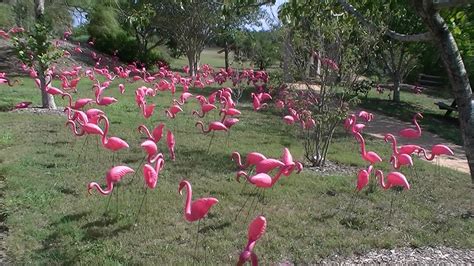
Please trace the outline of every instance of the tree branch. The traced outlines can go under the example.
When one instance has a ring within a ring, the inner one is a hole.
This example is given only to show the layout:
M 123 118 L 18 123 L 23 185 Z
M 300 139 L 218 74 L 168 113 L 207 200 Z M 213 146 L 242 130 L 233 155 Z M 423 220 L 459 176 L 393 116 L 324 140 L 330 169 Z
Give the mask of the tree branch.
M 384 32 L 384 34 L 393 39 L 404 42 L 419 42 L 423 41 L 424 42 L 433 40 L 432 35 L 428 32 L 417 34 L 410 35 L 398 33 L 389 29 Z M 356 8 L 350 4 L 345 0 L 337 0 L 339 4 L 343 7 L 346 12 L 354 16 L 359 22 L 367 27 L 372 31 L 376 32 L 378 30 L 377 26 L 367 19 L 359 12 L 358 12 Z

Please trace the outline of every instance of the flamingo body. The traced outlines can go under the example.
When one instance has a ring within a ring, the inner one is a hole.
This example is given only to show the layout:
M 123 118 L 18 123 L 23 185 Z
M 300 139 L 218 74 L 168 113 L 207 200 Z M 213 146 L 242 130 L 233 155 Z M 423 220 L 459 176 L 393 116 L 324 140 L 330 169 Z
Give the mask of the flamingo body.
M 385 183 L 383 172 L 380 170 L 376 170 L 376 175 L 379 179 L 380 184 L 384 190 L 389 189 L 393 187 L 398 186 L 402 187 L 405 189 L 410 189 L 410 185 L 407 180 L 405 176 L 402 173 L 398 172 L 390 172 L 387 176 L 387 180 Z
M 179 193 L 182 194 L 182 189 L 186 187 L 187 193 L 186 200 L 184 209 L 185 219 L 190 222 L 193 222 L 201 219 L 205 217 L 209 211 L 212 206 L 218 203 L 218 199 L 210 197 L 206 198 L 202 198 L 192 201 L 192 189 L 191 185 L 188 181 L 184 180 L 180 182 L 178 190 Z
M 107 171 L 106 175 L 106 179 L 107 187 L 105 190 L 101 188 L 99 184 L 92 182 L 88 184 L 88 190 L 89 194 L 91 194 L 91 190 L 95 188 L 97 189 L 100 194 L 105 195 L 109 195 L 113 190 L 114 184 L 118 182 L 127 174 L 133 173 L 135 171 L 129 167 L 125 166 L 115 166 Z

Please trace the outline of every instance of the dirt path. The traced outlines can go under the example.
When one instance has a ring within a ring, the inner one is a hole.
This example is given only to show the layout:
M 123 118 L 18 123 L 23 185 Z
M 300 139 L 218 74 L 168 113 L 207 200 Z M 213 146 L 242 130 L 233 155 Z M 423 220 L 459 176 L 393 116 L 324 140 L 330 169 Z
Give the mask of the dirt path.
M 382 114 L 374 113 L 375 119 L 367 125 L 363 132 L 366 134 L 382 139 L 386 133 L 390 132 L 397 137 L 398 145 L 411 144 L 416 144 L 430 150 L 432 145 L 439 144 L 443 144 L 449 146 L 454 152 L 454 156 L 444 156 L 440 157 L 439 162 L 441 166 L 452 168 L 452 169 L 469 174 L 470 172 L 469 168 L 463 147 L 452 143 L 430 132 L 422 131 L 422 135 L 421 138 L 414 140 L 408 140 L 397 136 L 398 132 L 402 129 L 408 127 L 415 127 L 409 122 L 404 122 L 399 120 Z M 436 159 L 430 162 L 436 164 Z M 440 127 L 444 126 L 440 122 Z M 355 111 L 358 113 L 359 110 Z

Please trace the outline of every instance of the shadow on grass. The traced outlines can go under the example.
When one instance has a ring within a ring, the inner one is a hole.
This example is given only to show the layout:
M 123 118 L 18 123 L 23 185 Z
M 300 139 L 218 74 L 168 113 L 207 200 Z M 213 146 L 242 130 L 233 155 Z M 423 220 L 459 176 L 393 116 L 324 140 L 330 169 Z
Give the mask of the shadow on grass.
M 51 223 L 51 226 L 56 226 L 60 224 L 72 222 L 75 222 L 81 220 L 85 217 L 90 214 L 90 211 L 83 211 L 81 212 L 70 214 L 65 215 L 60 219 L 56 222 Z
M 430 132 L 434 133 L 445 139 L 452 141 L 458 145 L 462 145 L 462 140 L 461 135 L 459 132 L 459 122 L 457 118 L 451 117 L 447 117 L 441 114 L 435 113 L 418 105 L 405 102 L 396 103 L 390 100 L 374 99 L 368 98 L 370 99 L 363 99 L 359 106 L 363 108 L 378 112 L 407 122 L 412 120 L 414 114 L 418 112 L 422 113 L 424 117 L 420 122 L 423 128 Z M 441 125 L 448 125 L 446 126 L 439 126 Z
M 214 231 L 221 230 L 228 227 L 232 225 L 229 221 L 226 221 L 216 225 L 211 225 L 205 226 L 199 229 L 199 233 L 204 233 L 204 234 L 210 231 Z

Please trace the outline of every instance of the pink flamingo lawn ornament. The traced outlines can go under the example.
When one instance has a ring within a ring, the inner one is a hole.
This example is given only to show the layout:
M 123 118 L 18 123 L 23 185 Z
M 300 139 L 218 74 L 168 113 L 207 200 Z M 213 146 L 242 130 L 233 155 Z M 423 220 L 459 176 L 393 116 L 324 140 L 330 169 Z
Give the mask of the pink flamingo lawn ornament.
M 215 131 L 228 131 L 228 128 L 222 123 L 217 121 L 211 122 L 210 122 L 207 130 L 204 129 L 204 125 L 202 121 L 198 121 L 195 125 L 196 127 L 199 125 L 201 129 L 202 133 L 206 134 L 212 131 L 213 133 L 208 146 L 207 152 L 209 152 L 214 136 Z
M 148 138 L 156 143 L 158 143 L 161 139 L 163 136 L 163 130 L 165 126 L 165 124 L 163 123 L 161 123 L 155 127 L 151 133 L 145 125 L 141 125 L 137 128 L 140 133 L 145 133 Z
M 297 169 L 297 174 L 301 172 L 303 168 L 302 162 L 294 161 L 292 156 L 288 148 L 285 147 L 283 151 L 283 154 L 281 160 L 284 164 L 283 175 L 288 176 L 295 170 L 293 169 Z
M 218 108 L 214 105 L 209 103 L 205 103 L 201 105 L 201 113 L 195 110 L 192 111 L 192 115 L 196 115 L 200 118 L 202 118 L 209 112 Z
M 363 169 L 359 171 L 357 179 L 357 183 L 356 187 L 357 191 L 361 191 L 364 187 L 368 185 L 371 172 L 373 168 L 373 166 L 371 165 L 369 165 L 368 169 Z
M 416 113 L 413 118 L 413 123 L 416 127 L 416 129 L 411 128 L 407 128 L 400 130 L 399 135 L 405 138 L 415 139 L 420 137 L 422 132 L 420 125 L 418 123 L 417 119 L 421 119 L 423 118 L 422 114 L 418 113 Z
M 401 154 L 406 154 L 411 155 L 416 152 L 422 149 L 421 148 L 419 145 L 407 144 L 409 145 L 403 145 L 399 147 L 397 147 L 397 141 L 394 135 L 390 134 L 386 134 L 384 138 L 385 142 L 389 142 L 390 141 L 392 145 L 392 154 L 398 155 Z
M 101 188 L 99 184 L 95 182 L 92 182 L 88 184 L 88 191 L 90 195 L 92 191 L 95 187 L 100 194 L 104 195 L 108 195 L 113 191 L 114 185 L 115 184 L 119 182 L 126 175 L 134 172 L 134 170 L 129 167 L 125 166 L 115 166 L 107 171 L 106 175 L 106 179 L 107 187 L 105 190 Z
M 22 109 L 27 108 L 33 103 L 28 101 L 24 101 L 22 102 L 21 102 L 15 105 L 15 109 Z
M 88 104 L 94 102 L 94 100 L 89 98 L 83 98 L 79 99 L 75 102 L 73 104 L 72 100 L 72 96 L 68 93 L 64 93 L 62 96 L 62 98 L 67 97 L 69 100 L 69 107 L 73 109 L 81 109 Z
M 115 152 L 129 147 L 128 143 L 122 139 L 117 137 L 107 137 L 108 131 L 109 133 L 109 128 L 110 124 L 108 118 L 104 115 L 100 115 L 99 118 L 99 123 L 102 119 L 103 120 L 105 121 L 105 125 L 104 134 L 103 134 L 101 139 L 103 147 L 113 152 L 112 165 L 114 165 L 115 156 Z
M 151 140 L 148 139 L 143 142 L 142 142 L 140 146 L 144 149 L 147 154 L 147 157 L 144 157 L 148 160 L 147 161 L 151 163 L 151 162 L 156 155 L 158 151 L 158 148 L 155 142 Z
M 160 153 L 158 153 L 158 148 L 156 144 L 153 140 L 148 139 L 144 141 L 143 141 L 140 146 L 147 154 L 141 161 L 135 173 L 132 178 L 133 180 L 135 177 L 135 176 L 145 160 L 145 158 L 149 164 L 150 162 L 150 164 L 154 162 L 154 158 L 155 159 L 159 158 L 157 157 L 156 156 L 161 154 L 162 157 L 162 154 Z
M 153 168 L 153 166 L 149 164 L 145 164 L 144 168 L 143 169 L 143 173 L 145 184 L 149 189 L 155 189 L 159 176 L 160 171 L 164 168 L 165 162 L 163 158 L 163 156 L 160 152 L 155 158 L 150 161 L 155 161 L 155 165 Z M 144 194 L 138 211 L 137 214 L 137 220 L 138 218 L 140 213 L 146 197 L 148 189 L 145 188 Z
M 184 215 L 185 219 L 189 222 L 193 222 L 198 221 L 198 227 L 196 235 L 196 245 L 194 249 L 196 251 L 199 233 L 200 221 L 207 215 L 210 210 L 212 206 L 218 203 L 217 199 L 212 197 L 202 198 L 192 201 L 192 188 L 190 182 L 186 180 L 182 180 L 179 185 L 178 191 L 181 196 L 182 194 L 182 190 L 186 187 L 187 194 L 184 209 Z
M 374 115 L 373 114 L 366 111 L 360 111 L 358 114 L 359 117 L 363 119 L 367 122 L 369 122 L 373 120 L 374 119 Z
M 2 72 L 0 72 L 0 85 L 2 84 L 6 84 L 11 87 L 14 86 L 15 82 L 17 83 L 20 81 L 16 80 L 12 83 L 9 78 L 6 77 L 6 73 Z
M 146 120 L 147 119 L 149 118 L 153 115 L 155 108 L 156 104 L 150 104 L 148 105 L 144 103 L 144 104 L 141 105 L 141 108 L 142 114 Z
M 240 170 L 244 170 L 250 166 L 252 165 L 256 165 L 259 162 L 265 159 L 267 159 L 263 154 L 256 152 L 252 152 L 248 154 L 247 154 L 245 163 L 243 166 L 241 159 L 241 155 L 237 152 L 233 152 L 231 156 L 232 156 L 232 160 L 236 162 L 237 165 Z
M 418 155 L 421 155 L 419 154 L 423 153 L 424 158 L 429 161 L 431 161 L 437 158 L 438 171 L 438 175 L 440 173 L 439 164 L 439 156 L 444 155 L 452 156 L 455 154 L 454 153 L 448 146 L 440 144 L 435 144 L 437 145 L 433 145 L 431 149 L 431 155 L 427 157 L 426 150 L 422 148 L 422 149 L 418 151 Z
M 390 159 L 390 162 L 395 169 L 400 169 L 400 167 L 405 166 L 412 167 L 414 164 L 412 159 L 410 155 L 404 154 L 399 154 L 398 156 L 392 155 Z
M 183 92 L 180 96 L 180 97 L 179 101 L 175 99 L 173 101 L 174 104 L 177 104 L 181 106 L 185 104 L 188 100 L 190 98 L 193 96 L 191 93 L 187 92 Z
M 68 113 L 68 121 L 66 122 L 66 126 L 70 125 L 72 131 L 75 136 L 82 136 L 85 134 L 87 134 L 86 138 L 79 153 L 78 154 L 77 163 L 79 163 L 79 159 L 86 144 L 88 139 L 88 135 L 97 135 L 101 136 L 104 134 L 101 128 L 98 126 L 96 121 L 90 121 L 86 114 L 81 111 L 76 111 L 72 117 L 70 113 L 71 109 L 67 106 L 64 111 Z M 75 122 L 76 120 L 81 130 L 77 132 L 77 128 Z M 98 150 L 98 138 L 97 140 L 97 152 Z M 97 155 L 98 157 L 98 152 Z
M 410 185 L 407 180 L 405 176 L 402 173 L 398 172 L 390 172 L 387 176 L 387 181 L 384 180 L 384 175 L 382 171 L 381 170 L 377 170 L 375 174 L 376 176 L 379 180 L 380 186 L 385 190 L 397 187 L 400 187 L 407 190 L 410 189 Z M 388 221 L 390 225 L 392 215 L 393 199 L 393 195 L 391 196 L 390 205 L 390 212 Z
M 286 165 L 284 163 L 279 160 L 271 158 L 268 158 L 261 161 L 256 164 L 256 173 L 268 173 L 277 168 L 282 168 Z
M 268 107 L 269 106 L 265 103 L 261 103 L 261 101 L 257 95 L 253 93 L 251 94 L 253 95 L 251 95 L 253 99 L 253 105 L 254 111 L 258 111 L 264 108 Z
M 107 106 L 115 103 L 119 101 L 116 98 L 112 97 L 108 97 L 102 96 L 102 94 L 105 89 L 105 87 L 97 87 L 96 90 L 95 95 L 96 93 L 96 105 Z
M 118 86 L 120 94 L 124 94 L 125 92 L 125 88 L 124 84 L 119 84 Z
M 178 113 L 183 111 L 183 110 L 179 105 L 175 104 L 173 105 L 169 108 L 170 109 L 165 110 L 165 112 L 167 116 L 167 117 L 171 118 L 175 118 L 177 114 Z
M 167 143 L 168 149 L 170 153 L 171 160 L 174 161 L 175 161 L 175 145 L 176 143 L 174 135 L 170 130 L 167 130 Z
M 391 134 L 386 134 L 384 138 L 385 142 L 386 142 L 390 141 L 392 145 L 392 154 L 390 160 L 395 169 L 399 169 L 400 167 L 405 165 L 408 166 L 413 166 L 413 161 L 410 155 L 411 154 L 416 151 L 420 147 L 416 145 L 409 145 L 403 146 L 403 150 L 401 153 L 402 149 L 398 150 L 396 138 Z M 404 153 L 403 152 L 412 152 L 410 154 Z
M 431 149 L 431 155 L 428 157 L 425 149 L 421 149 L 418 151 L 418 155 L 421 155 L 419 154 L 423 153 L 425 159 L 431 161 L 436 157 L 438 156 L 445 155 L 453 156 L 455 154 L 454 153 L 448 146 L 440 144 L 435 144 L 437 145 L 433 145 Z
M 179 185 L 178 191 L 182 196 L 182 190 L 186 187 L 187 195 L 186 200 L 184 208 L 184 215 L 185 219 L 189 222 L 193 222 L 198 221 L 204 218 L 207 214 L 212 206 L 218 203 L 217 199 L 212 197 L 206 198 L 202 198 L 192 201 L 192 188 L 190 182 L 186 180 L 182 180 Z
M 293 125 L 295 122 L 295 120 L 293 116 L 289 115 L 283 117 L 283 121 L 288 125 Z
M 382 161 L 381 157 L 376 153 L 372 151 L 366 151 L 365 142 L 365 141 L 361 134 L 357 132 L 353 132 L 356 139 L 359 141 L 361 149 L 361 154 L 363 159 L 373 165 Z
M 267 222 L 265 216 L 258 216 L 249 224 L 247 238 L 247 243 L 243 251 L 240 253 L 239 260 L 237 263 L 238 266 L 242 266 L 248 261 L 250 260 L 252 266 L 258 266 L 258 259 L 257 255 L 253 252 L 256 242 L 263 236 L 266 230 Z
M 362 132 L 366 125 L 365 124 L 357 123 L 357 118 L 355 114 L 351 114 L 348 118 L 347 117 L 344 123 L 344 126 L 346 130 L 350 130 L 353 134 L 356 132 Z

